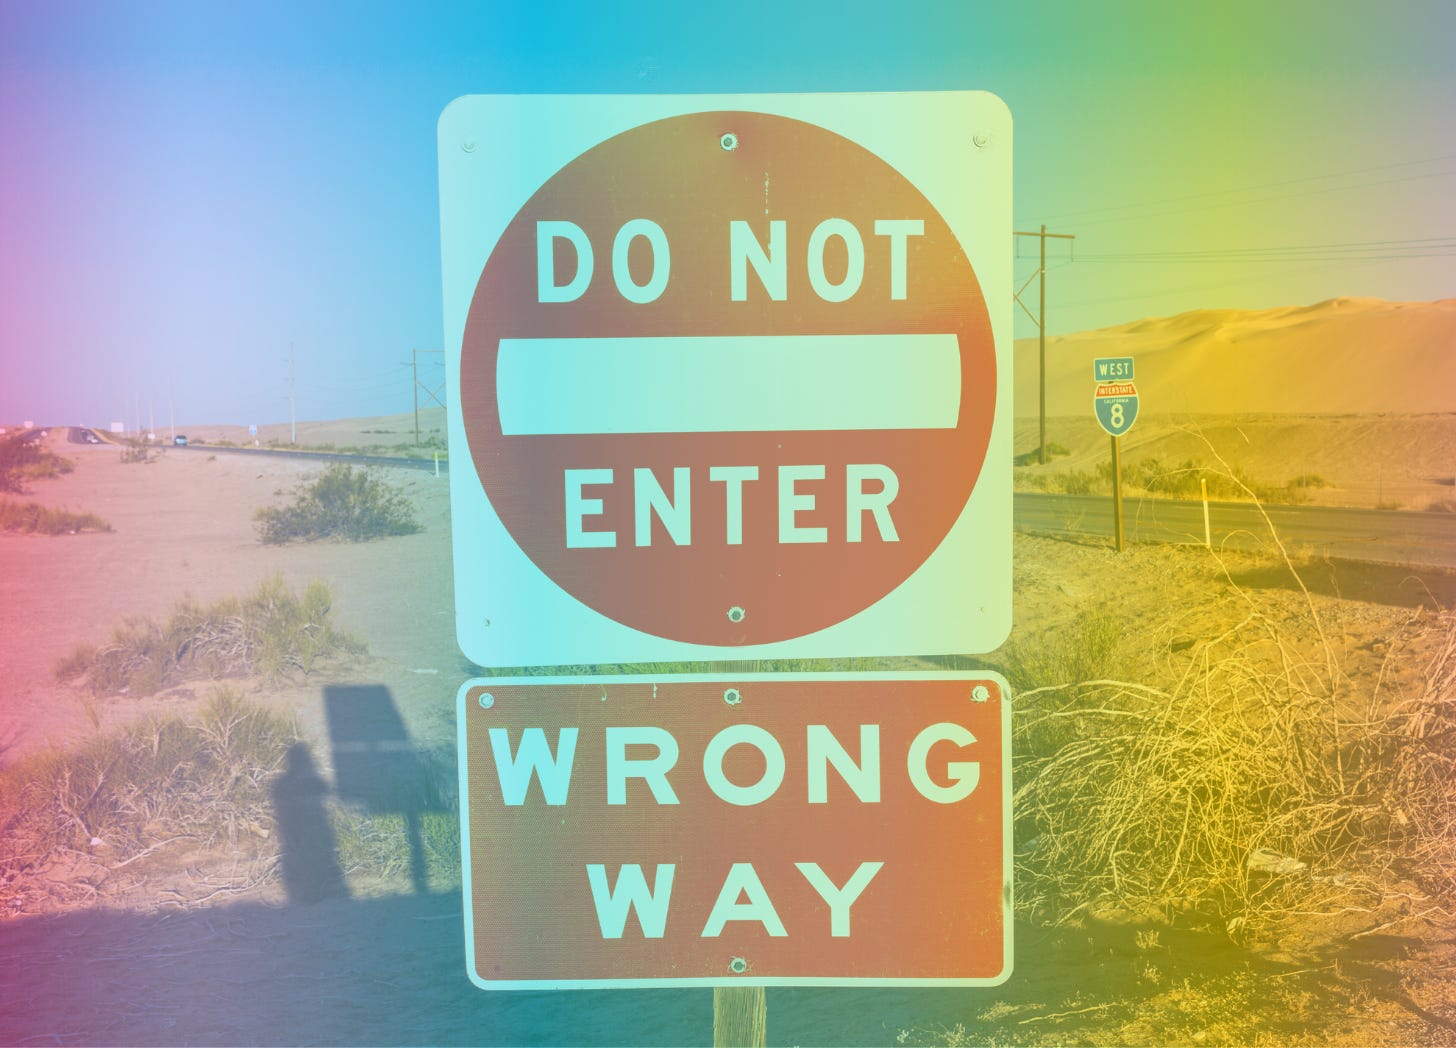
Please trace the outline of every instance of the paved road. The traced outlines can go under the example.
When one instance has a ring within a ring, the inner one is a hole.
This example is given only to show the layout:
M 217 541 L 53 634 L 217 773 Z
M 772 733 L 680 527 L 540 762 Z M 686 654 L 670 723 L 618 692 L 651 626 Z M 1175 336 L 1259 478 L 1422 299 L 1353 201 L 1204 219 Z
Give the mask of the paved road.
M 437 466 L 433 458 L 418 459 L 345 453 L 301 451 L 265 448 L 227 446 L 194 442 L 184 446 L 167 446 L 168 450 L 180 452 L 188 451 L 195 452 L 256 455 L 333 462 L 346 462 L 354 464 L 386 466 L 434 471 Z M 448 472 L 448 461 L 442 456 L 438 463 L 438 472 L 444 474 Z
M 1350 560 L 1456 570 L 1456 514 L 1308 506 L 1269 506 L 1267 524 L 1255 506 L 1247 503 L 1210 502 L 1209 521 L 1213 544 L 1222 548 L 1267 549 L 1271 523 L 1288 550 Z M 1014 502 L 1014 525 L 1021 531 L 1089 538 L 1113 536 L 1111 497 L 1017 493 Z M 1204 537 L 1202 503 L 1172 500 L 1130 499 L 1124 501 L 1125 538 L 1129 542 L 1203 543 Z M 195 444 L 170 450 L 259 455 L 434 470 L 434 460 Z M 72 427 L 69 440 L 84 442 L 84 430 Z M 437 465 L 442 473 L 449 469 L 443 457 Z
M 435 459 L 398 459 L 388 456 L 365 456 L 361 454 L 342 454 L 337 451 L 285 451 L 280 448 L 259 448 L 229 447 L 219 444 L 189 444 L 184 447 L 172 448 L 173 451 L 205 451 L 209 454 L 219 451 L 225 454 L 258 454 L 286 459 L 311 459 L 319 461 L 345 461 L 363 466 L 392 466 L 398 469 L 412 469 L 435 470 Z M 450 463 L 441 456 L 440 463 L 440 473 L 450 473 Z
M 1209 502 L 1209 521 L 1213 544 L 1226 548 L 1251 549 L 1268 548 L 1271 523 L 1287 549 L 1345 559 L 1426 567 L 1456 568 L 1456 514 L 1307 506 L 1267 506 L 1268 524 L 1249 503 Z M 1111 496 L 1075 496 L 1017 493 L 1014 505 L 1015 526 L 1020 530 L 1050 534 L 1111 537 L 1114 529 Z M 1170 500 L 1130 499 L 1124 501 L 1124 529 L 1127 542 L 1203 543 L 1204 533 L 1202 503 Z

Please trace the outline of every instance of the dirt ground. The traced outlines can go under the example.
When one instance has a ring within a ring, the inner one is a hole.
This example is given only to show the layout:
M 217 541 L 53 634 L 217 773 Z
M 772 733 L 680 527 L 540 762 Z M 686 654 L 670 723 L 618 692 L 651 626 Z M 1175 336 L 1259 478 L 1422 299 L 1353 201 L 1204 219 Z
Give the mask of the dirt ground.
M 197 853 L 177 845 L 134 862 L 101 846 L 51 867 L 44 876 L 86 888 L 0 916 L 0 1043 L 311 1043 L 673 1044 L 711 1041 L 711 994 L 705 990 L 496 994 L 476 990 L 465 977 L 459 889 L 350 870 L 349 895 L 306 906 L 289 900 L 264 842 L 238 853 Z M 99 643 L 127 616 L 162 617 L 187 593 L 203 602 L 246 593 L 275 573 L 297 588 L 317 577 L 331 586 L 340 625 L 368 642 L 369 655 L 280 685 L 238 682 L 249 698 L 297 714 L 326 784 L 337 771 L 328 743 L 326 695 L 331 687 L 383 689 L 397 711 L 410 746 L 454 750 L 454 690 L 472 671 L 453 639 L 448 482 L 425 471 L 386 469 L 387 479 L 405 489 L 425 528 L 420 534 L 362 544 L 261 545 L 251 516 L 320 468 L 316 463 L 176 449 L 146 464 L 121 463 L 118 448 L 67 445 L 58 429 L 51 448 L 78 463 L 73 474 L 32 484 L 29 499 L 102 516 L 115 531 L 57 537 L 0 535 L 0 649 L 6 697 L 0 708 L 0 761 L 76 743 L 149 711 L 188 712 L 204 701 L 206 681 L 143 698 L 121 695 L 94 700 L 54 679 L 55 662 L 83 641 Z M 1216 935 L 1097 922 L 1072 930 L 1018 926 L 1016 972 L 1006 986 L 982 990 L 773 990 L 768 994 L 771 1044 L 1185 1043 L 1456 1044 L 1456 924 L 1399 919 L 1352 940 L 1317 935 L 1245 950 Z M 1122 679 L 1134 680 L 1224 613 L 1229 579 L 1298 615 L 1304 599 L 1287 574 L 1256 554 L 1234 554 L 1220 563 L 1196 547 L 1139 547 L 1119 556 L 1097 535 L 1073 541 L 1017 535 L 1014 645 L 1035 646 L 1089 609 L 1115 607 L 1122 628 Z M 1360 672 L 1374 672 L 1390 637 L 1420 611 L 1421 589 L 1403 577 L 1383 576 L 1313 594 L 1335 648 Z

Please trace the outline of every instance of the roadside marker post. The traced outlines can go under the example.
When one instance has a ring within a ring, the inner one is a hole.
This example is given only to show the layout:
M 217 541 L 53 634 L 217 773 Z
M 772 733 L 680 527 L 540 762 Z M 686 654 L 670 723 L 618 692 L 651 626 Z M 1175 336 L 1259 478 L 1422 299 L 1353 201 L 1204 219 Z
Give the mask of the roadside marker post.
M 1205 547 L 1211 550 L 1211 532 L 1206 478 L 1200 478 L 1201 495 L 1205 533 Z

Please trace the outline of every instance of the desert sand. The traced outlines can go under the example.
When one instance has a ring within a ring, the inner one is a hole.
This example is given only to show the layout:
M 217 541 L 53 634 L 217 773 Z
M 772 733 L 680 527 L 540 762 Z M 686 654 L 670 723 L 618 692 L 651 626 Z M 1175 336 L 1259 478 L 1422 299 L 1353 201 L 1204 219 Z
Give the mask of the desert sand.
M 1456 404 L 1456 299 L 1409 303 L 1357 298 L 1339 298 L 1311 305 L 1267 310 L 1199 310 L 1167 318 L 1155 318 L 1047 340 L 1047 414 L 1078 415 L 1090 411 L 1094 358 L 1133 355 L 1144 410 L 1177 415 L 1346 415 L 1451 413 Z M 1035 416 L 1037 408 L 1038 343 L 1035 338 L 1017 340 L 1016 361 L 1016 417 Z
M 300 907 L 254 855 L 175 853 L 128 863 L 101 847 L 48 874 L 95 882 L 95 895 L 0 915 L 0 1041 L 75 1043 L 684 1043 L 711 1035 L 708 992 L 485 996 L 465 980 L 458 891 L 420 892 L 405 879 L 348 871 L 350 897 Z M 252 518 L 320 470 L 318 462 L 169 448 L 147 463 L 123 463 L 119 447 L 69 445 L 57 428 L 49 447 L 77 463 L 73 474 L 30 484 L 29 500 L 101 515 L 115 531 L 51 537 L 0 534 L 0 643 L 6 686 L 0 709 L 0 762 L 83 741 L 139 715 L 196 710 L 212 685 L 193 681 L 152 696 L 90 695 L 54 680 L 54 664 L 80 642 L 102 643 L 127 616 L 162 618 L 186 594 L 204 602 L 247 593 L 276 573 L 298 589 L 315 577 L 330 584 L 339 625 L 367 642 L 369 654 L 280 682 L 234 681 L 248 699 L 297 714 L 326 784 L 335 772 L 323 707 L 328 687 L 379 687 L 390 696 L 413 747 L 453 751 L 455 688 L 473 673 L 454 640 L 448 481 L 427 470 L 388 468 L 380 474 L 405 491 L 425 528 L 420 534 L 360 544 L 261 545 Z M 1058 340 L 1049 437 L 1073 450 L 1044 469 L 1093 468 L 1107 442 L 1090 417 L 1092 356 L 1135 354 L 1146 413 L 1126 439 L 1129 454 L 1209 461 L 1208 446 L 1263 480 L 1320 472 L 1331 484 L 1324 496 L 1364 505 L 1380 494 L 1415 508 L 1450 494 L 1456 459 L 1456 381 L 1449 382 L 1456 304 L 1396 305 L 1344 301 L 1250 317 L 1203 313 Z M 1019 928 L 1018 974 L 1005 991 L 890 993 L 850 998 L 842 990 L 770 993 L 770 1037 L 805 1043 L 893 1043 L 901 1030 L 945 1044 L 959 1019 L 998 1008 L 1036 1026 L 1015 1028 L 1063 1042 L 1095 1036 L 1100 1020 L 1117 1013 L 1123 1034 L 1154 1044 L 1219 1030 L 1255 986 L 1298 989 L 1309 1028 L 1331 1043 L 1450 1041 L 1452 941 L 1399 924 L 1337 956 L 1321 948 L 1250 955 L 1169 934 L 1151 951 L 1134 948 L 1130 928 L 1071 935 Z M 1189 547 L 1138 547 L 1119 557 L 1099 535 L 1069 540 L 1017 535 L 1013 638 L 990 665 L 1014 648 L 1035 649 L 1089 610 L 1115 606 L 1125 643 L 1118 672 L 1128 680 L 1156 670 L 1242 605 L 1231 581 L 1292 622 L 1308 612 L 1304 596 L 1278 562 L 1263 554 L 1216 555 Z M 1422 594 L 1399 576 L 1339 575 L 1343 567 L 1307 564 L 1306 582 L 1333 644 L 1357 676 L 1376 672 L 1390 637 L 1421 608 Z M 413 442 L 413 414 L 299 425 L 300 444 L 393 448 Z M 1402 332 L 1400 361 L 1350 380 L 1339 368 L 1365 359 L 1362 338 L 1377 330 Z M 1024 344 L 1018 347 L 1017 452 L 1035 445 L 1034 386 Z M 248 442 L 246 427 L 178 426 L 194 440 Z M 260 443 L 288 440 L 288 424 L 262 427 Z M 422 438 L 441 432 L 437 410 L 422 412 Z M 1223 371 L 1233 357 L 1248 369 L 1238 380 Z M 1258 1029 L 1256 1012 L 1236 1029 Z

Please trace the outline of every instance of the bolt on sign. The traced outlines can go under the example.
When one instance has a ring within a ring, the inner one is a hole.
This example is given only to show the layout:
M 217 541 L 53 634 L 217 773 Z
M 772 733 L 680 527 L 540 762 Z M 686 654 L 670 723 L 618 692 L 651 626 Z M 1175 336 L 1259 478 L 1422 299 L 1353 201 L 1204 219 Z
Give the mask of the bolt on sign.
M 986 651 L 998 647 L 1010 628 L 1010 118 L 1000 100 L 983 92 L 886 95 L 556 97 L 461 97 L 444 110 L 438 133 L 458 637 L 466 655 L 482 666 Z
M 863 674 L 477 679 L 464 683 L 458 694 L 467 962 L 470 979 L 484 989 L 771 985 L 988 985 L 1005 981 L 1012 965 L 1009 694 L 995 674 Z

